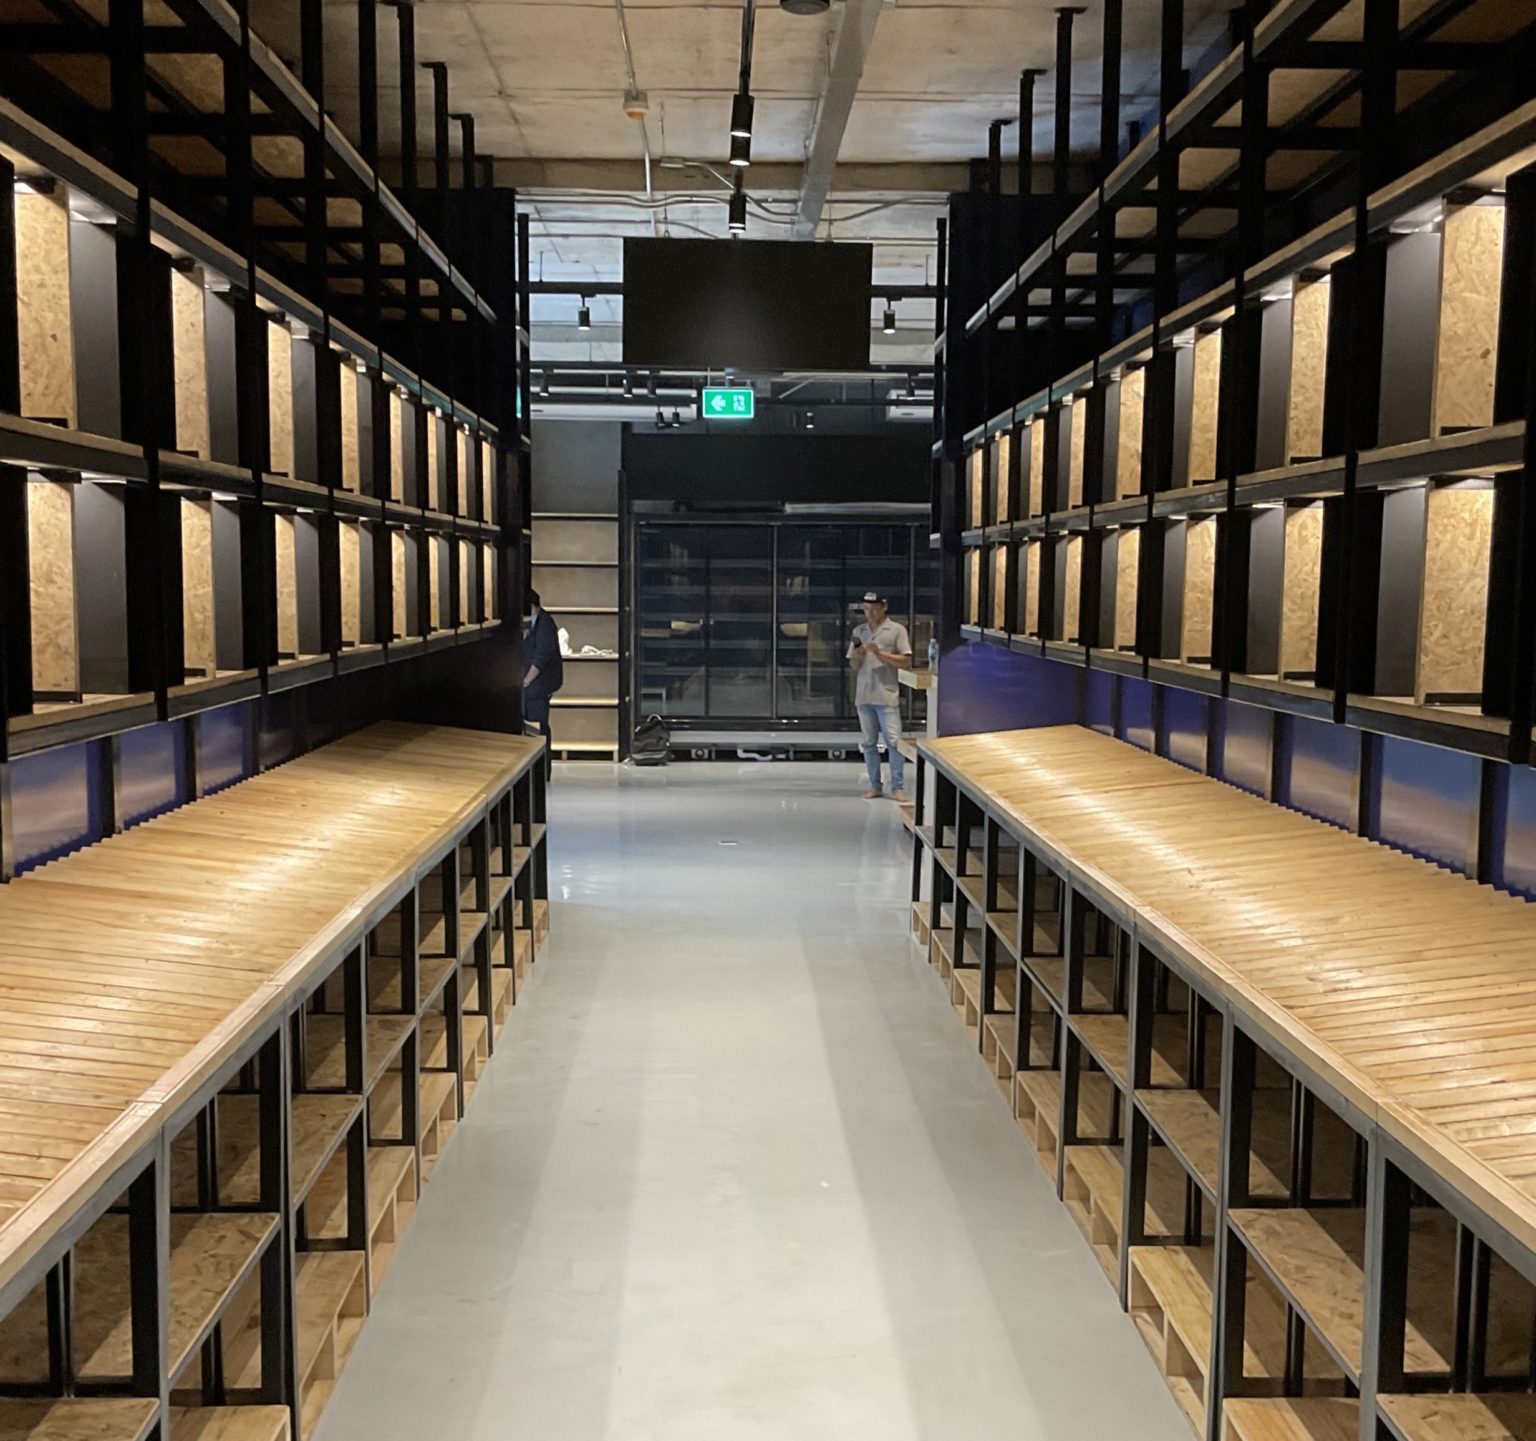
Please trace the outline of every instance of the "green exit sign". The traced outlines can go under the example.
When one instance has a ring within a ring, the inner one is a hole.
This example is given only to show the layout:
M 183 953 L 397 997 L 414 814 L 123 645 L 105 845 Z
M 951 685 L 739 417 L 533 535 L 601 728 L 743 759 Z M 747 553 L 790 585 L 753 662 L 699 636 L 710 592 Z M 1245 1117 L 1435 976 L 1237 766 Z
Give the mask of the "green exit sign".
M 750 388 L 732 388 L 708 387 L 703 390 L 702 413 L 706 419 L 752 419 L 755 415 L 755 392 Z

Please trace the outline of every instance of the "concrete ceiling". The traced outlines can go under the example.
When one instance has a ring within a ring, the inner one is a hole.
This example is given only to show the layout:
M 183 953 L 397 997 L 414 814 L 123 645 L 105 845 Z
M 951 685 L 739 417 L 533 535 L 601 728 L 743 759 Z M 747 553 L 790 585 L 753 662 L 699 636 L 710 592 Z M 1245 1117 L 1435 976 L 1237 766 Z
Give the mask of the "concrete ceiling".
M 741 0 L 422 0 L 414 6 L 418 60 L 448 62 L 451 109 L 475 115 L 478 151 L 496 157 L 498 181 L 519 186 L 531 209 L 535 275 L 562 281 L 618 280 L 625 234 L 725 235 L 729 104 L 738 81 Z M 876 285 L 931 281 L 935 226 L 946 193 L 966 184 L 966 162 L 985 151 L 989 121 L 1016 114 L 1019 71 L 1054 66 L 1056 16 L 1053 0 L 882 0 L 842 142 L 819 236 L 874 242 Z M 821 17 L 791 16 L 772 0 L 758 0 L 752 80 L 756 103 L 749 237 L 786 237 L 843 15 L 842 0 Z M 618 300 L 594 300 L 592 333 L 574 332 L 576 299 L 539 297 L 535 311 L 535 352 L 550 358 L 612 359 L 617 350 Z M 1122 113 L 1129 118 L 1147 109 L 1155 96 L 1159 0 L 1125 0 Z M 1094 3 L 1077 20 L 1074 39 L 1073 142 L 1085 154 L 1098 142 L 1102 8 Z M 327 106 L 354 135 L 357 121 L 356 0 L 327 2 Z M 379 7 L 381 137 L 386 154 L 399 153 L 397 26 L 389 6 Z M 931 334 L 932 306 L 910 301 L 900 306 L 897 345 L 877 335 L 877 353 L 896 361 L 914 359 Z M 297 0 L 252 0 L 254 27 L 282 54 L 297 51 Z M 1186 0 L 1187 61 L 1216 40 L 1232 0 Z M 1037 155 L 1050 153 L 1055 85 L 1048 75 L 1037 86 L 1034 127 Z M 625 117 L 621 101 L 630 81 L 623 36 L 627 28 L 635 81 L 650 101 L 644 127 Z M 430 145 L 430 80 L 418 73 L 422 147 Z M 646 198 L 644 152 L 651 150 L 651 201 Z M 1017 131 L 1009 127 L 1004 154 L 1016 154 Z

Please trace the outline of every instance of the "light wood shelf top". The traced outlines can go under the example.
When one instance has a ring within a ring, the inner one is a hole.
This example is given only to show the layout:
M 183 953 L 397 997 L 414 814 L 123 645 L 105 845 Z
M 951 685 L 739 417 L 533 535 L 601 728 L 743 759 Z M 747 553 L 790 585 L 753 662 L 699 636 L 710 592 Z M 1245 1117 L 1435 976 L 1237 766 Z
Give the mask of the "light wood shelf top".
M 158 1413 L 158 1405 L 154 1400 L 138 1398 L 100 1398 L 28 1399 L 0 1398 L 0 1441 L 137 1441 L 145 1435 Z
M 172 1408 L 170 1441 L 290 1441 L 290 1414 L 288 1408 L 281 1406 L 240 1405 L 218 1407 Z
M 1536 1052 L 1528 1039 L 1536 1009 L 1536 981 L 1522 961 L 1536 946 L 1536 911 L 1523 902 L 1430 864 L 1308 818 L 1084 728 L 1073 726 L 926 740 L 919 750 L 1052 851 L 1071 873 L 1135 913 L 1142 927 L 1187 964 L 1209 995 L 1230 998 L 1253 1033 L 1324 1077 L 1346 1101 L 1533 1250 L 1536 1245 Z
M 217 1075 L 237 1049 L 281 1013 L 391 889 L 537 759 L 543 744 L 535 739 L 387 722 L 364 730 L 32 872 L 0 889 L 0 1261 L 0 1285 L 35 1257 L 83 1205 L 99 1181 L 130 1157 L 179 1106 Z
M 1536 1441 L 1536 1395 L 1514 1393 L 1481 1395 L 1390 1395 L 1378 1397 L 1378 1408 L 1396 1432 L 1407 1441 Z
M 1313 1397 L 1297 1398 L 1227 1399 L 1223 1404 L 1223 1441 L 1359 1441 L 1359 1400 L 1354 1398 Z

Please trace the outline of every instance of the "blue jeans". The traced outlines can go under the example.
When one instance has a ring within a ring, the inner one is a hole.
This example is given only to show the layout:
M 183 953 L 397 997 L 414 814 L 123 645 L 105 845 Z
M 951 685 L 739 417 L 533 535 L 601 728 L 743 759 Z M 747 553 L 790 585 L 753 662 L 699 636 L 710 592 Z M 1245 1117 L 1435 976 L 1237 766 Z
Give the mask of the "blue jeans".
M 877 741 L 883 737 L 889 757 L 892 791 L 903 790 L 905 759 L 896 745 L 901 729 L 899 706 L 879 704 L 860 704 L 856 706 L 861 726 L 861 743 L 871 790 L 881 790 L 880 758 Z

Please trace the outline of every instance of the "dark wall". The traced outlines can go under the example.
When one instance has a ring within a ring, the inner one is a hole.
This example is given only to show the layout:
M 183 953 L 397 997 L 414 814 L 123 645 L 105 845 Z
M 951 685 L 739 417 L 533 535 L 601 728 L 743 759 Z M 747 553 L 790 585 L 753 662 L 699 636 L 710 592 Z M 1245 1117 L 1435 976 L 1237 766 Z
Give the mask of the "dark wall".
M 757 508 L 778 503 L 925 503 L 929 500 L 931 436 L 925 427 L 914 427 L 911 435 L 626 434 L 622 446 L 630 501 L 676 501 L 694 509 Z
M 623 462 L 623 423 L 615 421 L 555 421 L 534 419 L 532 425 L 533 478 L 531 483 L 534 512 L 616 513 L 618 474 Z

